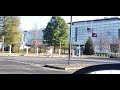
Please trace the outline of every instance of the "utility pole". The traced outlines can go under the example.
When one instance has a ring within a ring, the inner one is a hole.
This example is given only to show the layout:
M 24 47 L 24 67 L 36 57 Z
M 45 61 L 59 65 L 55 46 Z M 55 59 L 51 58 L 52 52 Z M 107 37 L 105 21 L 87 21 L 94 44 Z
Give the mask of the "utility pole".
M 69 55 L 68 64 L 70 64 L 71 51 L 71 33 L 72 21 L 72 15 L 70 18 L 71 22 L 70 20 L 70 28 L 69 41 Z

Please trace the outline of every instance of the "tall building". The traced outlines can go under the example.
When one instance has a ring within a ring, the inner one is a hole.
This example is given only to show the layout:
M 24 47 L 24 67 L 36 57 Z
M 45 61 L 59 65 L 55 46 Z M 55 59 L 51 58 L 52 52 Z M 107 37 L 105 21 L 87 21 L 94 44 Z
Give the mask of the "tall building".
M 109 45 L 115 43 L 115 42 L 120 44 L 120 18 L 116 17 L 113 17 L 109 18 L 105 18 L 101 19 L 91 20 L 82 21 L 72 22 L 71 37 L 72 42 L 72 46 L 77 47 L 80 45 L 82 47 L 83 45 L 83 48 L 89 36 L 90 37 L 91 37 L 93 41 L 95 48 L 96 52 L 99 52 L 100 51 L 100 47 L 98 46 L 102 45 L 104 46 L 104 50 L 101 51 L 106 52 L 108 52 L 109 48 Z

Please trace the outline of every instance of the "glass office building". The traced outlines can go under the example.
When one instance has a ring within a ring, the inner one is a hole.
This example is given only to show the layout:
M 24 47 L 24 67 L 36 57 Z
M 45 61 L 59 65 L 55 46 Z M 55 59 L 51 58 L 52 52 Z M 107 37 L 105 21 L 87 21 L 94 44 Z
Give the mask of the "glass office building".
M 22 34 L 21 49 L 28 47 L 26 46 L 30 46 L 34 44 L 35 44 L 35 43 L 37 39 L 37 43 L 40 44 L 42 43 L 43 38 L 43 34 L 42 30 L 44 30 L 44 28 L 42 28 L 35 31 L 36 30 L 28 30 L 21 32 Z
M 43 39 L 43 34 L 42 30 L 44 29 L 40 29 L 35 31 L 34 30 L 24 31 L 24 41 L 26 45 L 30 45 L 36 40 L 40 41 L 41 40 Z
M 120 45 L 120 18 L 116 17 L 110 17 L 112 18 L 107 18 L 92 20 L 81 21 L 73 22 L 72 23 L 71 36 L 72 44 L 75 48 L 75 46 L 79 46 L 80 45 L 81 47 L 84 46 L 89 36 L 90 37 L 91 37 L 93 41 L 95 48 L 96 51 L 99 51 L 99 46 L 100 42 L 102 42 L 101 45 L 104 44 L 104 47 L 106 44 L 106 50 L 103 51 L 107 51 L 109 47 L 109 45 L 115 43 L 119 43 Z

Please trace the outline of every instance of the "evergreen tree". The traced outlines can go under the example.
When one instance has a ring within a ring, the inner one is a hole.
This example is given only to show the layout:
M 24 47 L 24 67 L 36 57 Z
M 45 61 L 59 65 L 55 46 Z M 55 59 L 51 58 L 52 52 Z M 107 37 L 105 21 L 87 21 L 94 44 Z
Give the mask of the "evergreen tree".
M 67 47 L 68 43 L 67 45 L 68 41 L 67 43 L 68 36 L 68 32 L 67 29 L 68 31 L 68 26 L 65 21 L 64 19 L 59 16 L 52 16 L 51 20 L 49 21 L 45 29 L 44 31 L 43 29 L 43 36 L 44 42 L 42 43 L 45 43 L 49 46 L 54 46 L 54 50 L 55 52 L 55 47 L 56 47 L 60 46 L 60 42 L 61 43 L 61 47 Z
M 83 52 L 84 55 L 93 55 L 94 54 L 94 50 L 93 43 L 91 37 L 89 37 L 85 45 L 85 48 Z

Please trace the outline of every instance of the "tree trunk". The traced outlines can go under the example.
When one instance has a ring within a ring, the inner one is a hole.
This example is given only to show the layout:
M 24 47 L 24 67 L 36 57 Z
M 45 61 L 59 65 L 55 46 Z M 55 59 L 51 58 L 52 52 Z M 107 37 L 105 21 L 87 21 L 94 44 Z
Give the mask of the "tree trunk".
M 54 47 L 54 54 L 55 52 L 55 45 Z
M 64 49 L 64 55 L 65 53 L 65 47 Z
M 115 51 L 115 57 L 117 57 L 117 53 Z
M 102 51 L 100 47 L 100 58 L 102 55 L 101 51 Z

